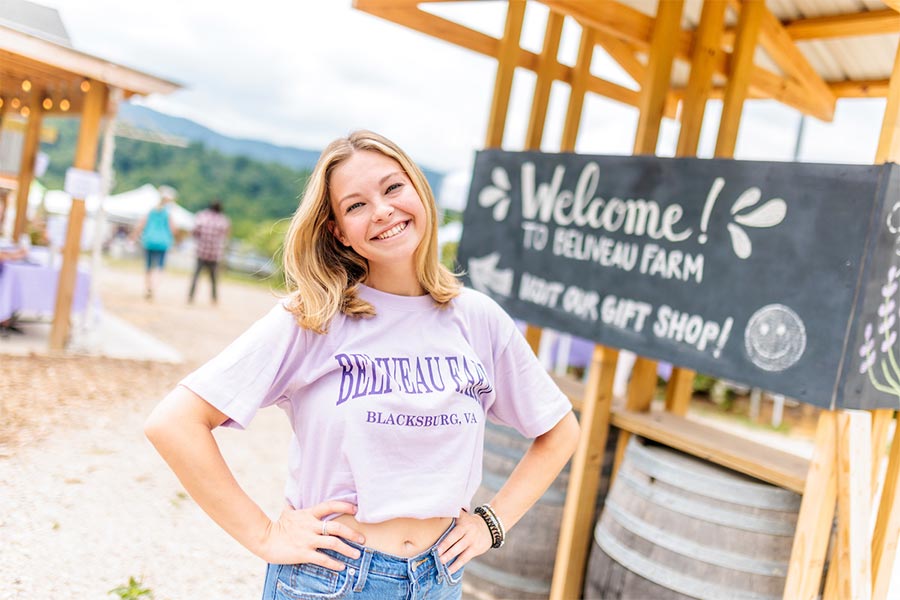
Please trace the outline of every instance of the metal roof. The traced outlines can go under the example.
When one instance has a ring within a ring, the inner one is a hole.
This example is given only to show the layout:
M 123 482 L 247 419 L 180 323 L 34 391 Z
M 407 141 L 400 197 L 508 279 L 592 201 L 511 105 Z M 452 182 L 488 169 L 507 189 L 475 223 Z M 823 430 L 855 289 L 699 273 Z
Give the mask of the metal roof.
M 0 25 L 61 45 L 71 47 L 72 45 L 67 31 L 58 11 L 53 8 L 44 6 L 25 0 L 0 0 Z

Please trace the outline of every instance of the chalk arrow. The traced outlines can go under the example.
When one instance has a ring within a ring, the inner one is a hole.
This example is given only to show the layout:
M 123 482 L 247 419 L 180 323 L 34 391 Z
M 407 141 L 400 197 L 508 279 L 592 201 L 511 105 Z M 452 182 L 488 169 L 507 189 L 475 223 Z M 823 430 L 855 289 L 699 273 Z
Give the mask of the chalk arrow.
M 487 293 L 493 292 L 506 297 L 511 296 L 513 281 L 513 269 L 496 269 L 501 257 L 497 251 L 480 258 L 470 258 L 468 262 L 469 275 L 474 287 L 480 291 Z

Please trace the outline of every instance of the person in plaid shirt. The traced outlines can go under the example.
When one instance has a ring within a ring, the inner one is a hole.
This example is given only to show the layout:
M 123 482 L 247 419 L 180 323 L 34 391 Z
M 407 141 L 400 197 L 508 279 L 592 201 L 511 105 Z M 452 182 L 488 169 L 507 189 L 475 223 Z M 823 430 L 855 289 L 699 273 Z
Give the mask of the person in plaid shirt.
M 223 256 L 231 225 L 230 220 L 222 211 L 221 203 L 217 200 L 211 203 L 208 208 L 201 211 L 196 215 L 193 233 L 196 244 L 197 261 L 190 288 L 188 301 L 193 302 L 196 286 L 201 270 L 206 269 L 210 274 L 212 302 L 217 304 L 217 297 L 216 280 L 218 264 Z

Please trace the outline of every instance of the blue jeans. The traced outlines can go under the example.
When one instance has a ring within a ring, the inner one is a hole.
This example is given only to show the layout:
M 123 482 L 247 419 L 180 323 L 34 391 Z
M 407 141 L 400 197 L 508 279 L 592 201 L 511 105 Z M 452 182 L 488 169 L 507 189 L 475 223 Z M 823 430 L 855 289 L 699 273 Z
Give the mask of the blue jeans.
M 403 558 L 384 553 L 344 540 L 347 544 L 361 551 L 361 558 L 355 559 L 327 550 L 320 551 L 346 564 L 344 571 L 336 571 L 313 564 L 279 565 L 272 564 L 268 566 L 262 600 L 305 600 L 338 599 L 348 597 L 363 600 L 460 600 L 462 596 L 462 569 L 451 576 L 438 557 L 437 546 L 452 529 L 452 524 L 436 543 L 423 553 L 411 558 Z
M 146 270 L 149 271 L 154 267 L 160 270 L 164 268 L 166 250 L 154 250 L 146 249 L 145 252 Z

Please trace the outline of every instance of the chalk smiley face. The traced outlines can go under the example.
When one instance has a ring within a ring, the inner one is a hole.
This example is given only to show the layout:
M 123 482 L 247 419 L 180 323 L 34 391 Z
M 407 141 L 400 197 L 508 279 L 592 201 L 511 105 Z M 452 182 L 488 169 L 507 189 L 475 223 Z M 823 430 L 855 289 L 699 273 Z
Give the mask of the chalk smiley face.
M 761 369 L 774 372 L 783 371 L 797 362 L 804 353 L 806 344 L 805 326 L 797 313 L 788 307 L 780 304 L 771 304 L 761 308 L 752 315 L 745 329 L 745 349 L 752 362 Z

